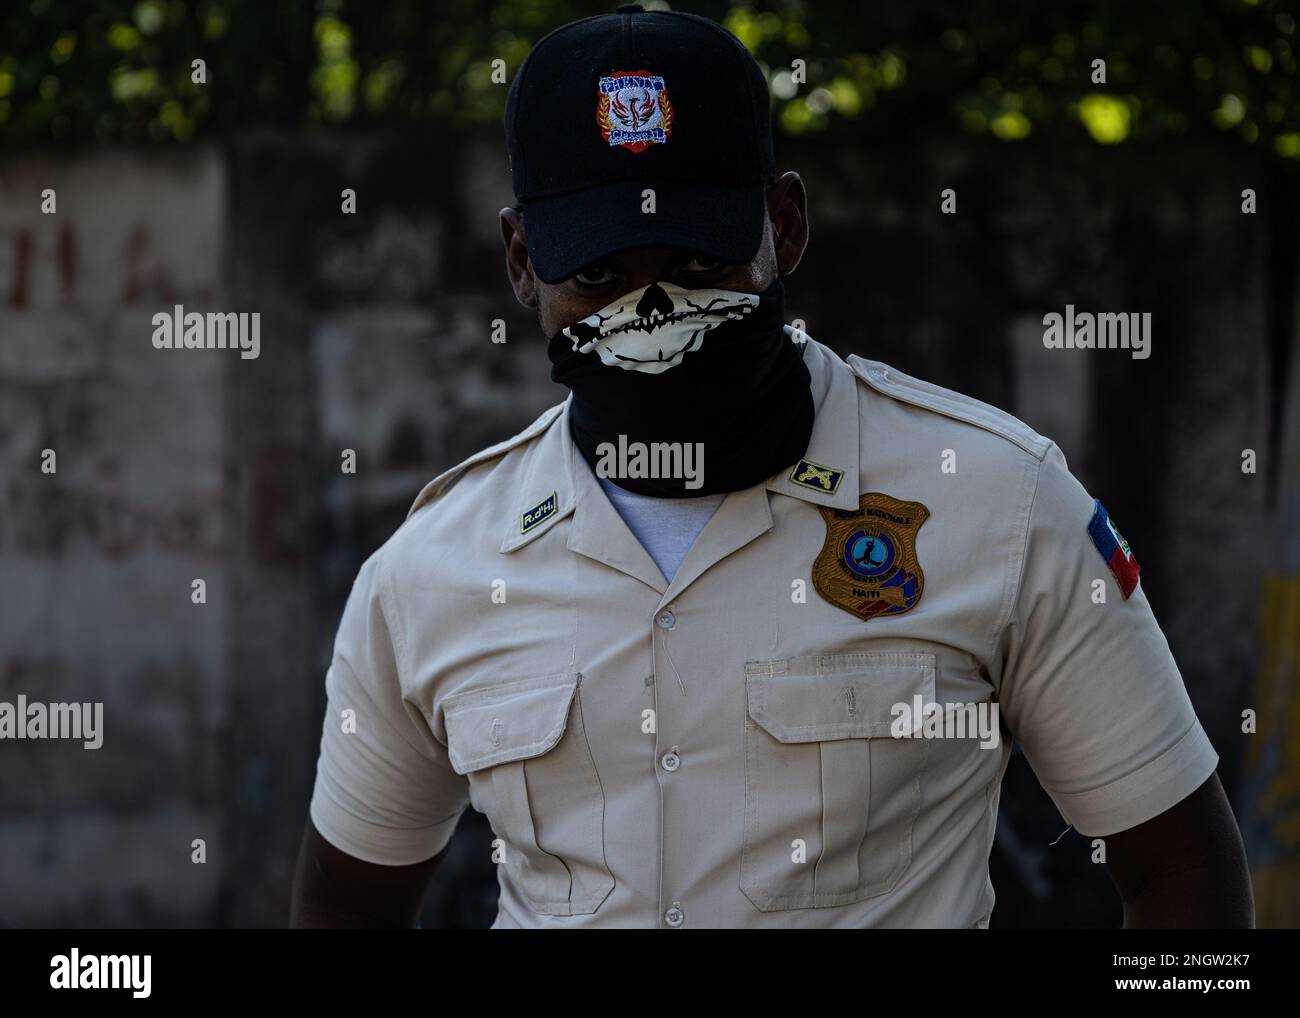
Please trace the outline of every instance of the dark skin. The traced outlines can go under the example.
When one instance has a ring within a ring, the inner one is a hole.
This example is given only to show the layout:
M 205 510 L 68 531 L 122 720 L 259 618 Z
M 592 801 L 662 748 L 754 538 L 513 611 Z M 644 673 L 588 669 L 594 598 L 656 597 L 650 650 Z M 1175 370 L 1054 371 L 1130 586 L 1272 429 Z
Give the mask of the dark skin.
M 1125 928 L 1253 928 L 1255 916 L 1253 894 L 1248 865 L 1240 832 L 1216 771 L 1191 795 L 1165 812 L 1136 827 L 1104 838 L 1109 871 L 1124 903 Z
M 368 863 L 341 851 L 323 838 L 309 818 L 306 825 L 294 876 L 289 923 L 291 928 L 337 928 L 362 929 L 413 928 L 419 915 L 420 905 L 445 852 L 417 864 L 402 866 L 387 866 Z
M 1240 831 L 1216 773 L 1182 801 L 1147 822 L 1104 838 L 1108 870 L 1124 904 L 1125 928 L 1248 928 L 1254 925 L 1254 902 Z M 768 188 L 768 219 L 758 254 L 746 264 L 722 264 L 699 253 L 664 247 L 639 248 L 615 254 L 556 285 L 537 279 L 527 252 L 524 216 L 511 207 L 500 211 L 508 278 L 520 304 L 535 310 L 546 337 L 604 307 L 614 298 L 657 281 L 670 281 L 687 288 L 717 288 L 758 294 L 768 287 L 778 271 L 784 276 L 796 270 L 809 240 L 806 192 L 798 173 L 786 172 Z M 442 855 L 411 866 L 383 866 L 363 862 L 335 848 L 307 821 L 293 886 L 290 925 L 296 928 L 411 928 Z

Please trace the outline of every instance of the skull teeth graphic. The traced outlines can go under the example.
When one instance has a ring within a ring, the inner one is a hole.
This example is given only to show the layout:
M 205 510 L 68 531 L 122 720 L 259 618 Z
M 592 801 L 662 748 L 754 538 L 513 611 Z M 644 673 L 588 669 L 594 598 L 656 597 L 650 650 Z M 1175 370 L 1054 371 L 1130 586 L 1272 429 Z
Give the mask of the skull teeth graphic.
M 759 304 L 758 295 L 711 289 L 685 289 L 669 283 L 654 283 L 619 298 L 603 309 L 561 331 L 573 341 L 575 352 L 596 352 L 603 364 L 654 374 L 660 373 L 681 363 L 686 353 L 702 347 L 706 333 L 726 321 L 740 319 Z

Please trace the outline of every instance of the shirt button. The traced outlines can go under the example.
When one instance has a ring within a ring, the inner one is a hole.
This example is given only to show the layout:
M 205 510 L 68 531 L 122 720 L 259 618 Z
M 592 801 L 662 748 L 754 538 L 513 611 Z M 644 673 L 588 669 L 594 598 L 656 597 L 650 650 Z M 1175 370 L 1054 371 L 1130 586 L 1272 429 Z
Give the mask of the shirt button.
M 665 911 L 664 920 L 669 927 L 676 928 L 680 927 L 684 922 L 684 913 L 678 906 L 674 905 Z
M 657 614 L 655 622 L 661 629 L 670 629 L 674 627 L 675 623 L 675 615 L 671 610 L 665 609 Z
M 675 751 L 669 751 L 662 756 L 661 761 L 663 768 L 667 771 L 672 772 L 678 769 L 680 765 L 680 757 Z

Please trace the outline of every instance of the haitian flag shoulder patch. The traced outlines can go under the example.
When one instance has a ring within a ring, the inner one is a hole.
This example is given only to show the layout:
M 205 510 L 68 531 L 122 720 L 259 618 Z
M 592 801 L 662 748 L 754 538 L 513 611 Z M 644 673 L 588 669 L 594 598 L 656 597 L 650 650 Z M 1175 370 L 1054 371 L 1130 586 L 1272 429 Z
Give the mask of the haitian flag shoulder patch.
M 1094 499 L 1094 512 L 1088 525 L 1088 533 L 1094 545 L 1107 564 L 1118 583 L 1125 599 L 1129 598 L 1139 582 L 1140 566 L 1128 543 L 1119 533 L 1100 500 Z

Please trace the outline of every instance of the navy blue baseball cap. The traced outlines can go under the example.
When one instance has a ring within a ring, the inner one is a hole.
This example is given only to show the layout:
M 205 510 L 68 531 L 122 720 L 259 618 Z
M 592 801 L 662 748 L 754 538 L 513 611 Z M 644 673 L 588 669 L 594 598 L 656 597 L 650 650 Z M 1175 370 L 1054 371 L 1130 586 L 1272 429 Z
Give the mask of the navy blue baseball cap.
M 514 193 L 523 208 L 529 257 L 540 280 L 556 284 L 603 257 L 638 246 L 666 246 L 696 251 L 723 262 L 744 263 L 758 252 L 766 216 L 766 187 L 775 177 L 768 87 L 762 71 L 738 39 L 712 20 L 683 12 L 648 10 L 629 3 L 611 14 L 588 17 L 560 27 L 537 42 L 513 79 L 506 104 L 505 125 Z M 654 190 L 654 213 L 642 212 L 646 187 Z

